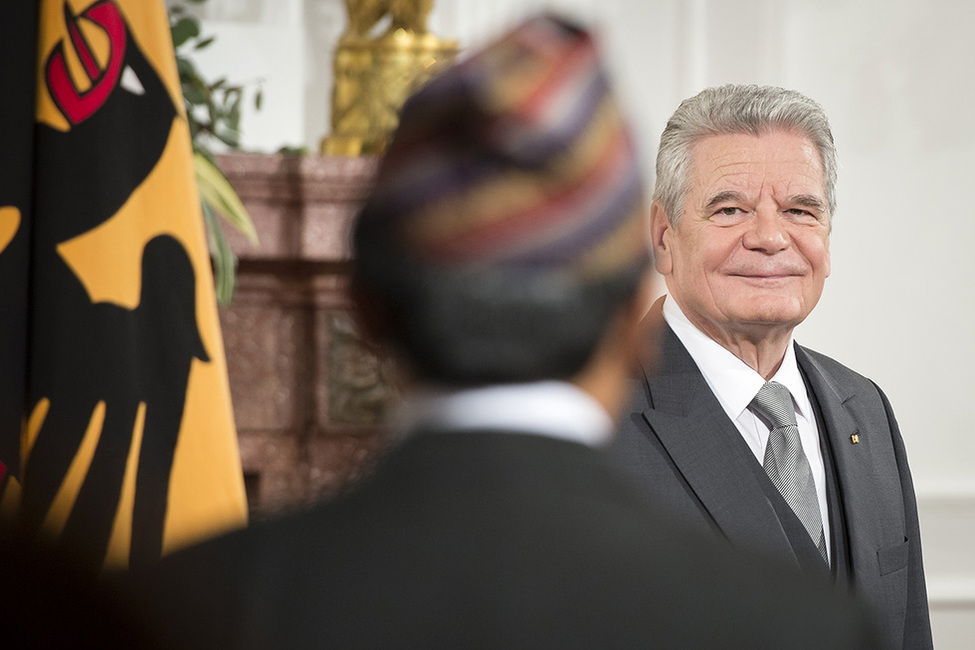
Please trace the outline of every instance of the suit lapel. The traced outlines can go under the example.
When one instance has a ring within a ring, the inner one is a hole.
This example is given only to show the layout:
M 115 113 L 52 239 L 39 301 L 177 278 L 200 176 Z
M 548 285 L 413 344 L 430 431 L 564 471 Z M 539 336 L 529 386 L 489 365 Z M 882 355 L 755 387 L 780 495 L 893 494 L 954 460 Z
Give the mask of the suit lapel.
M 884 484 L 876 474 L 875 464 L 869 457 L 869 444 L 854 442 L 854 436 L 866 436 L 868 432 L 860 430 L 853 415 L 858 407 L 858 399 L 853 389 L 838 383 L 805 349 L 796 345 L 797 360 L 820 406 L 826 433 L 831 445 L 838 483 L 838 489 L 845 516 L 851 561 L 854 568 L 854 580 L 862 588 L 869 587 L 863 582 L 876 580 L 876 572 L 855 569 L 875 565 L 877 549 L 882 546 L 883 532 L 876 525 L 876 496 L 884 493 Z
M 756 468 L 760 468 L 738 431 L 716 399 L 689 354 L 669 327 L 665 327 L 662 338 L 660 372 L 645 371 L 651 406 L 643 411 L 644 418 L 667 452 L 684 479 L 718 527 L 733 545 L 770 552 L 795 559 L 791 545 L 757 478 Z

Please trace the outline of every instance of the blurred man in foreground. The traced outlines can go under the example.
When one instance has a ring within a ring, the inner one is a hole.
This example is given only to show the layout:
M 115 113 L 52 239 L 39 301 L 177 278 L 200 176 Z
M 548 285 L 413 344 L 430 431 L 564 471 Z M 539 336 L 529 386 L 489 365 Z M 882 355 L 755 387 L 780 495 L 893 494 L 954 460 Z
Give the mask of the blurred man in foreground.
M 613 469 L 600 448 L 612 437 L 613 417 L 628 396 L 626 379 L 644 336 L 641 326 L 650 263 L 642 189 L 632 144 L 588 33 L 551 16 L 537 17 L 436 79 L 410 101 L 355 228 L 353 292 L 365 330 L 394 354 L 411 380 L 394 447 L 372 476 L 336 501 L 175 554 L 148 581 L 155 613 L 179 644 L 194 647 L 568 647 L 869 648 L 859 617 L 824 583 L 809 584 L 773 567 L 751 566 L 671 527 Z
M 669 295 L 654 306 L 651 317 L 665 319 L 660 360 L 644 368 L 631 412 L 624 418 L 616 449 L 650 493 L 689 525 L 716 534 L 739 548 L 782 560 L 853 589 L 875 610 L 886 648 L 926 648 L 932 645 L 914 490 L 902 438 L 888 400 L 876 384 L 825 356 L 795 344 L 793 330 L 817 304 L 830 271 L 830 233 L 835 206 L 836 154 L 827 117 L 819 105 L 797 92 L 774 87 L 726 86 L 708 89 L 682 103 L 661 135 L 651 223 L 657 270 L 665 277 Z

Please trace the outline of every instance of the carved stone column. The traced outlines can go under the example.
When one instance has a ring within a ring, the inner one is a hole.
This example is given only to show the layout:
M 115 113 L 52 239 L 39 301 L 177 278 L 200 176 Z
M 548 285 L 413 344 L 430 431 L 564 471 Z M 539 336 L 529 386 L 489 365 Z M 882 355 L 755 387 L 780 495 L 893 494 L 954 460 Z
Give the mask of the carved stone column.
M 350 318 L 346 287 L 350 253 L 347 236 L 354 214 L 369 185 L 376 166 L 375 158 L 233 154 L 220 156 L 218 162 L 252 215 L 261 243 L 256 249 L 233 231 L 227 234 L 239 259 L 237 292 L 231 306 L 220 311 L 243 466 L 253 513 L 258 515 L 328 496 L 361 473 L 384 445 L 377 426 L 394 393 L 383 379 L 382 364 L 363 345 Z

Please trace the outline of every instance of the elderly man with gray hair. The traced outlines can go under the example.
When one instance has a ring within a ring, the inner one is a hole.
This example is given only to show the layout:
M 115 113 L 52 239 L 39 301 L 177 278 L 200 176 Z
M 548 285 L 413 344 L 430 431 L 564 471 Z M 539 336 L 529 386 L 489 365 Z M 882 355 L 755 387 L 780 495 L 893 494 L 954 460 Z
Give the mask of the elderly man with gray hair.
M 830 271 L 830 232 L 835 209 L 836 153 L 827 117 L 819 105 L 798 92 L 774 87 L 728 85 L 706 90 L 682 103 L 667 124 L 660 141 L 650 227 L 657 269 L 665 278 L 669 295 L 653 306 L 649 318 L 663 318 L 661 358 L 640 375 L 630 411 L 624 419 L 615 450 L 651 493 L 685 521 L 758 555 L 784 559 L 855 592 L 873 609 L 888 648 L 929 648 L 932 644 L 915 497 L 904 444 L 887 397 L 873 382 L 825 356 L 795 344 L 793 332 L 817 304 Z

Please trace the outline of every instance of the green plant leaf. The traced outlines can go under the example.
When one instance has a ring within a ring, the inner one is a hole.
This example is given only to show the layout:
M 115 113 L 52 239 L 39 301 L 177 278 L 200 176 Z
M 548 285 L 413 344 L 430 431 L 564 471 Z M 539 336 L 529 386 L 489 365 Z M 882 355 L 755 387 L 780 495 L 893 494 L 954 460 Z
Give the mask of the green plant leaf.
M 254 104 L 255 110 L 261 110 L 263 102 L 263 89 L 259 88 L 255 93 Z
M 194 164 L 209 247 L 213 261 L 216 294 L 221 304 L 228 304 L 234 291 L 237 260 L 227 241 L 221 217 L 256 245 L 258 240 L 251 218 L 236 192 L 216 165 L 208 148 L 218 140 L 232 148 L 239 147 L 240 137 L 241 99 L 245 89 L 244 84 L 230 85 L 224 76 L 211 83 L 202 75 L 186 52 L 195 52 L 209 47 L 215 40 L 213 36 L 200 38 L 201 23 L 185 5 L 190 3 L 199 5 L 206 0 L 172 0 L 168 3 L 170 27 L 175 47 L 186 46 L 182 54 L 177 49 L 175 57 L 184 99 L 185 112 L 194 153 Z M 254 107 L 259 111 L 264 98 L 259 80 Z
M 194 18 L 190 17 L 182 17 L 172 26 L 171 30 L 174 47 L 179 47 L 192 38 L 199 36 L 200 32 L 199 22 Z
M 236 229 L 247 237 L 250 242 L 256 245 L 259 241 L 249 214 L 236 192 L 224 175 L 208 156 L 196 150 L 194 154 L 194 167 L 201 199 L 221 215 Z
M 224 127 L 219 127 L 215 129 L 215 134 L 218 139 L 229 147 L 236 148 L 240 147 L 240 135 L 239 131 Z
M 241 113 L 241 108 L 242 92 L 238 91 L 233 94 L 232 99 L 224 117 L 224 121 L 229 129 L 235 132 L 239 132 L 239 128 Z
M 208 162 L 212 165 L 216 166 L 216 162 L 211 153 L 207 150 L 201 147 L 197 143 L 193 143 L 193 151 L 194 155 L 200 155 Z
M 234 132 L 239 132 L 240 112 L 239 104 L 235 104 L 229 113 L 225 116 L 224 120 L 228 129 Z
M 184 88 L 184 99 L 192 105 L 202 105 L 207 103 L 207 96 L 202 90 L 194 86 L 189 86 Z
M 184 57 L 177 56 L 177 68 L 180 76 L 181 82 L 185 83 L 199 77 L 192 61 Z
M 222 119 L 222 114 L 216 103 L 216 99 L 217 93 L 211 92 L 206 106 L 207 110 L 207 116 L 209 120 L 209 124 L 212 126 Z
M 221 228 L 215 211 L 205 201 L 201 203 L 211 257 L 213 261 L 215 289 L 216 298 L 222 306 L 229 306 L 234 293 L 237 259 L 230 247 Z
M 225 112 L 229 114 L 234 108 L 234 107 L 239 105 L 243 88 L 237 86 L 224 88 L 224 96 L 223 107 Z

